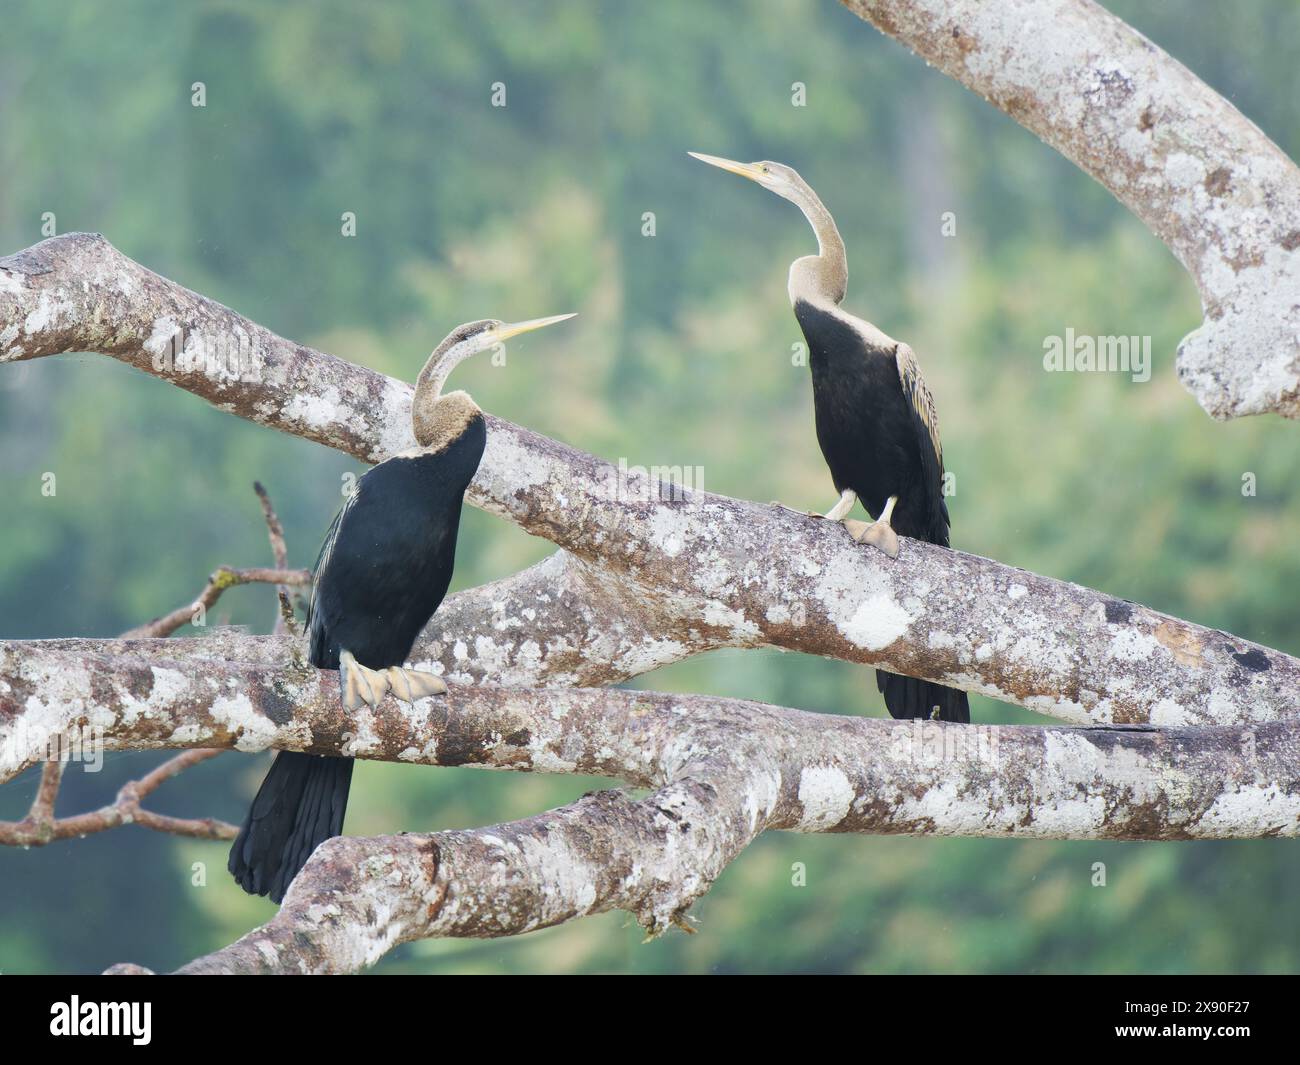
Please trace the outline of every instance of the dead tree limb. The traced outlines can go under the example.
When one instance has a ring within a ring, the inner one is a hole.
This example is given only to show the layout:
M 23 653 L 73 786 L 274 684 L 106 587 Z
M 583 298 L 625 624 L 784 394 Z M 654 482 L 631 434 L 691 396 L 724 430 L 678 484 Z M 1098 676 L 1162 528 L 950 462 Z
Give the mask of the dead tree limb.
M 1252 122 L 1169 54 L 1092 0 L 841 0 L 843 5 L 1003 111 L 1100 182 L 1172 250 L 1197 283 L 1203 305 L 1204 323 L 1179 344 L 1178 376 L 1206 411 L 1218 419 L 1268 412 L 1300 418 L 1300 168 Z
M 211 818 L 193 819 L 172 817 L 144 809 L 140 802 L 165 782 L 189 767 L 223 753 L 223 749 L 190 749 L 173 757 L 142 778 L 129 782 L 120 789 L 114 802 L 97 810 L 61 818 L 55 816 L 54 809 L 66 762 L 60 760 L 44 761 L 37 795 L 26 817 L 18 822 L 0 822 L 0 845 L 19 846 L 42 846 L 55 841 L 77 838 L 131 824 L 170 834 L 206 839 L 233 839 L 238 834 L 235 826 Z
M 351 721 L 340 710 L 334 676 L 212 662 L 144 666 L 92 661 L 82 694 L 101 693 L 87 708 L 91 719 L 112 720 L 104 738 L 109 746 L 225 745 L 248 749 L 265 744 L 417 763 L 602 775 L 654 790 L 645 799 L 604 791 L 547 814 L 479 830 L 331 840 L 316 851 L 271 923 L 182 971 L 333 972 L 361 969 L 401 942 L 432 936 L 484 937 L 516 934 L 613 908 L 629 909 L 652 935 L 675 923 L 749 842 L 766 829 L 1044 838 L 1175 839 L 1300 835 L 1300 726 L 1288 721 L 1255 726 L 1158 729 L 1149 727 L 1039 728 L 949 725 L 821 715 L 733 700 L 609 689 L 519 689 L 460 685 L 409 710 L 391 699 Z M 99 678 L 135 675 L 133 696 Z
M 42 743 L 63 734 L 95 730 L 109 749 L 272 747 L 403 761 L 606 775 L 655 790 L 645 799 L 605 792 L 544 815 L 482 831 L 329 841 L 310 860 L 275 920 L 188 971 L 353 971 L 410 938 L 512 934 L 621 906 L 655 933 L 676 922 L 755 835 L 767 829 L 1129 839 L 1262 837 L 1300 833 L 1297 721 L 1300 663 L 1289 655 L 1067 583 L 907 540 L 897 561 L 860 548 L 840 528 L 783 510 L 655 483 L 496 418 L 470 501 L 561 548 L 531 569 L 448 600 L 415 655 L 453 680 L 451 693 L 405 712 L 391 702 L 344 719 L 334 678 L 294 662 L 289 639 L 216 631 L 196 640 L 63 640 L 0 644 L 0 782 L 39 762 Z M 1206 322 L 1180 346 L 1179 375 L 1215 417 L 1272 411 L 1299 417 L 1300 175 L 1253 125 L 1161 51 L 1089 0 L 845 0 L 847 5 L 1007 111 L 1106 185 L 1172 248 L 1200 285 Z M 374 462 L 409 447 L 410 386 L 291 342 L 133 262 L 97 235 L 67 234 L 0 260 L 0 363 L 97 350 L 171 382 L 236 415 Z M 962 728 L 842 718 L 704 697 L 593 689 L 717 647 L 774 647 L 875 665 L 966 688 L 1097 728 Z M 23 831 L 56 836 L 53 806 L 62 769 L 47 766 Z M 141 781 L 103 816 L 140 819 Z
M 122 639 L 167 637 L 183 626 L 205 617 L 207 612 L 217 601 L 225 590 L 236 586 L 253 583 L 267 583 L 282 586 L 311 584 L 311 570 L 297 570 L 258 568 L 238 569 L 222 565 L 214 571 L 203 589 L 195 600 L 143 625 L 125 632 Z
M 469 597 L 434 620 L 434 632 L 450 635 L 422 645 L 422 653 L 442 660 L 452 679 L 480 677 L 511 683 L 608 684 L 715 647 L 775 647 L 875 665 L 973 690 L 1074 722 L 1233 723 L 1293 715 L 1300 692 L 1300 662 L 1287 655 L 1088 590 L 991 561 L 906 539 L 897 561 L 859 547 L 840 528 L 790 511 L 657 483 L 492 416 L 488 448 L 469 495 L 470 502 L 566 549 L 564 553 L 497 588 L 522 595 Z M 237 415 L 374 461 L 410 446 L 410 386 L 278 337 L 232 311 L 145 270 L 93 234 L 52 238 L 0 263 L 0 321 L 8 321 L 0 351 L 11 361 L 82 349 L 98 350 L 178 385 Z M 224 336 L 242 338 L 241 377 L 213 355 Z

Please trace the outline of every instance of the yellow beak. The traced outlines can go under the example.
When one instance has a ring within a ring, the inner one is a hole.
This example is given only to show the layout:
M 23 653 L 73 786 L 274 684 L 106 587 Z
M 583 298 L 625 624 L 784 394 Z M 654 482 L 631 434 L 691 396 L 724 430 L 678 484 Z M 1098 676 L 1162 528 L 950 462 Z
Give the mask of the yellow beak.
M 573 313 L 503 324 L 493 331 L 496 341 L 501 342 L 518 335 L 543 328 L 576 316 L 577 312 Z
M 723 158 L 695 152 L 687 152 L 690 156 L 707 164 L 728 171 L 757 182 L 761 182 L 762 170 L 754 164 L 743 163 Z

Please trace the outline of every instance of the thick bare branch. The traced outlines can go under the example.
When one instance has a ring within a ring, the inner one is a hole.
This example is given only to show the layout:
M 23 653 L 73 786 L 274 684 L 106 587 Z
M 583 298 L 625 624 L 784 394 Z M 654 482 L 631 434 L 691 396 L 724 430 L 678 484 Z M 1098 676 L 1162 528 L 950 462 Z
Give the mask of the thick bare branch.
M 776 508 L 664 486 L 493 417 L 487 451 L 469 496 L 473 503 L 567 549 L 525 574 L 444 606 L 421 653 L 441 661 L 453 679 L 481 677 L 512 684 L 606 684 L 713 647 L 777 647 L 876 665 L 974 690 L 1075 722 L 1234 723 L 1292 716 L 1300 693 L 1300 662 L 1290 656 L 1088 590 L 982 559 L 907 540 L 897 561 L 860 547 L 834 525 Z M 100 350 L 198 394 L 231 413 L 374 460 L 410 446 L 410 386 L 278 338 L 229 310 L 139 267 L 96 235 L 55 237 L 0 263 L 0 321 L 7 321 L 0 356 L 11 360 L 82 349 Z M 192 356 L 220 348 L 219 338 L 244 338 L 249 381 L 210 358 L 188 368 L 166 358 L 173 331 L 182 327 Z
M 1271 833 L 1294 831 L 1273 815 L 1300 801 L 1300 761 L 1284 761 L 1300 725 L 1293 721 L 1234 728 L 1164 731 L 1147 726 L 1057 730 L 980 726 L 924 733 L 888 721 L 818 715 L 738 701 L 615 689 L 520 688 L 455 684 L 449 697 L 422 700 L 414 710 L 392 698 L 349 715 L 340 706 L 335 673 L 216 660 L 148 660 L 117 655 L 89 656 L 38 642 L 0 644 L 0 782 L 36 762 L 35 754 L 57 736 L 93 733 L 104 749 L 233 748 L 251 753 L 270 747 L 420 764 L 468 765 L 610 776 L 641 786 L 663 786 L 702 752 L 760 767 L 774 750 L 792 767 L 826 765 L 841 766 L 863 802 L 894 785 L 921 799 L 938 787 L 930 831 L 982 835 L 1018 834 L 1077 837 L 1172 838 L 1257 831 L 1263 816 Z M 1110 751 L 1116 737 L 1131 737 L 1134 757 L 1152 757 L 1175 748 L 1222 760 L 1197 763 L 1205 778 L 1193 790 L 1170 784 L 1169 765 L 1152 763 L 1125 770 L 1118 765 L 1087 786 L 1081 778 L 1044 776 L 1053 749 L 1044 737 L 1079 735 Z M 897 746 L 927 736 L 943 738 L 933 762 L 978 761 L 984 785 L 964 808 L 940 779 L 899 776 L 925 760 L 919 748 Z M 1162 814 L 1138 821 L 1118 813 L 1135 774 L 1155 789 L 1170 792 Z M 1205 821 L 1193 812 L 1248 779 L 1276 793 Z M 915 819 L 896 810 L 861 821 L 838 818 L 826 826 L 865 831 L 921 831 Z M 990 789 L 1006 788 L 1020 797 L 1014 808 L 992 803 Z M 1079 800 L 1064 820 L 1062 804 L 1070 794 Z M 1009 743 L 1018 754 L 1004 763 L 1000 750 Z M 1106 801 L 1085 802 L 1095 784 Z M 1030 743 L 1041 744 L 1037 760 L 1027 757 Z
M 750 841 L 765 829 L 1049 838 L 1174 839 L 1300 835 L 1300 725 L 1278 722 L 1250 728 L 1155 729 L 1150 727 L 1040 728 L 961 726 L 817 715 L 733 700 L 608 689 L 515 689 L 459 686 L 410 710 L 391 699 L 348 720 L 339 707 L 334 676 L 314 671 L 301 675 L 232 663 L 137 664 L 89 661 L 79 690 L 89 719 L 106 722 L 106 746 L 231 745 L 244 749 L 272 745 L 420 763 L 603 775 L 655 790 L 644 799 L 606 791 L 550 813 L 481 830 L 329 841 L 316 851 L 271 923 L 185 971 L 350 971 L 369 965 L 398 943 L 429 936 L 496 936 L 517 934 L 611 908 L 629 909 L 652 934 L 676 922 Z M 63 675 L 49 660 L 35 668 Z
M 1176 254 L 1198 284 L 1205 316 L 1203 324 L 1180 343 L 1178 375 L 1206 411 L 1218 418 L 1270 412 L 1300 418 L 1300 169 L 1243 114 L 1155 44 L 1091 0 L 842 0 L 845 6 L 1011 116 L 1104 185 Z

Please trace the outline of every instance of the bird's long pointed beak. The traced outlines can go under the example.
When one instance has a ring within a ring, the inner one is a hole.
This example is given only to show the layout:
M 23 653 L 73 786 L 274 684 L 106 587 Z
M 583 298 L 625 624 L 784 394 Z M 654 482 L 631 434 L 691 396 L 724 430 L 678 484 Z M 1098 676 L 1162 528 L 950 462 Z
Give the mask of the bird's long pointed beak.
M 686 153 L 696 159 L 709 165 L 740 175 L 756 182 L 760 180 L 761 172 L 759 168 L 753 164 L 743 163 L 723 158 L 695 152 Z
M 521 334 L 539 329 L 575 317 L 577 312 L 522 321 L 515 323 L 507 323 L 497 327 L 494 331 L 495 339 L 500 342 Z

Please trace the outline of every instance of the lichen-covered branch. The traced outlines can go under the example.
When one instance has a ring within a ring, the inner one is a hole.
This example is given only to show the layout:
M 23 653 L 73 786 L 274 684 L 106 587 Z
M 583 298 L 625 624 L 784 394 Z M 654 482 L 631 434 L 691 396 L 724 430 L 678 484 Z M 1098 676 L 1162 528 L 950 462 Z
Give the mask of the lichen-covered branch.
M 518 684 L 584 685 L 616 682 L 713 647 L 776 647 L 876 665 L 974 690 L 1075 722 L 1240 723 L 1294 716 L 1300 691 L 1300 662 L 1288 655 L 1060 581 L 906 539 L 897 561 L 858 546 L 838 526 L 782 509 L 661 485 L 497 418 L 489 418 L 489 444 L 469 501 L 565 549 L 544 564 L 445 604 L 417 652 L 422 662 L 440 661 L 450 677 Z M 51 238 L 0 264 L 0 362 L 84 349 L 103 351 L 188 390 L 233 413 L 374 462 L 410 445 L 410 386 L 277 337 L 226 308 L 145 270 L 93 234 Z M 240 340 L 238 359 L 213 358 L 230 337 Z
M 331 840 L 316 851 L 271 923 L 185 971 L 352 971 L 372 963 L 398 943 L 429 936 L 496 936 L 517 934 L 611 908 L 628 909 L 653 934 L 676 922 L 752 839 L 766 829 L 1045 838 L 1177 839 L 1300 835 L 1300 726 L 1292 722 L 1184 729 L 1139 727 L 1047 728 L 964 726 L 819 715 L 735 700 L 610 689 L 524 689 L 460 685 L 411 709 L 390 699 L 349 718 L 340 708 L 334 675 L 221 662 L 144 662 L 110 656 L 84 662 L 79 676 L 63 662 L 73 655 L 37 646 L 27 673 L 42 675 L 67 724 L 102 728 L 105 747 L 283 747 L 416 763 L 601 775 L 653 790 L 645 799 L 608 791 L 536 817 L 480 830 Z M 47 728 L 55 726 L 55 707 L 30 713 Z
M 342 709 L 334 671 L 225 661 L 146 659 L 123 654 L 90 655 L 38 641 L 0 643 L 0 783 L 36 763 L 35 751 L 60 736 L 93 734 L 104 750 L 231 748 L 253 753 L 269 747 L 399 762 L 602 775 L 647 788 L 672 782 L 704 755 L 758 767 L 776 751 L 792 766 L 835 766 L 848 775 L 862 809 L 850 818 L 848 808 L 822 828 L 878 832 L 1131 838 L 1161 838 L 1294 832 L 1278 811 L 1300 810 L 1300 721 L 1165 731 L 1148 726 L 1111 726 L 1077 729 L 976 726 L 939 729 L 877 719 L 820 715 L 735 700 L 615 689 L 531 688 L 453 684 L 449 696 L 421 700 L 414 709 L 394 699 L 350 713 Z M 1089 756 L 1087 776 L 1041 776 L 1056 751 L 1080 735 L 1104 755 Z M 1141 825 L 1125 814 L 1125 790 L 1143 782 L 1165 796 L 1160 814 L 1146 813 Z M 1221 760 L 1197 762 L 1205 780 L 1173 778 L 1171 764 L 1141 761 L 1175 750 Z M 920 806 L 865 810 L 868 800 L 898 789 L 933 807 L 929 828 L 916 819 Z M 946 782 L 938 764 L 968 763 L 973 777 Z M 1275 798 L 1245 802 L 1240 788 L 1258 784 Z M 1208 823 L 1202 815 L 1221 795 L 1234 797 Z M 1103 764 L 1110 757 L 1138 759 L 1126 769 L 1118 762 Z M 768 827 L 810 827 L 797 819 Z M 954 797 L 969 794 L 965 808 Z
M 1014 118 L 1105 186 L 1172 250 L 1198 283 L 1205 322 L 1180 343 L 1178 375 L 1206 411 L 1219 418 L 1270 412 L 1300 418 L 1300 170 L 1259 128 L 1180 63 L 1093 0 L 842 0 L 845 6 Z

